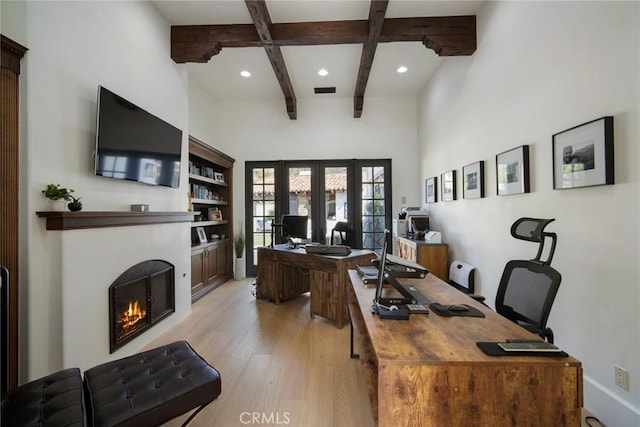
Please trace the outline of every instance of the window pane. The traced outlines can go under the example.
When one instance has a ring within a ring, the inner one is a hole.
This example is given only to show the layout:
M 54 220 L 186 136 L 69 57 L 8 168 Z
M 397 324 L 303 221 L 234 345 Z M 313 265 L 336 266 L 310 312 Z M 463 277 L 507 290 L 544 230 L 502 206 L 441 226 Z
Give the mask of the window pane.
M 257 261 L 257 252 L 256 248 L 271 245 L 271 224 L 273 220 L 274 210 L 274 202 L 275 186 L 274 182 L 275 168 L 264 168 L 258 167 L 253 169 L 252 174 L 253 178 L 252 189 L 253 189 L 252 224 L 253 231 L 252 236 L 253 247 L 252 249 L 254 266 Z

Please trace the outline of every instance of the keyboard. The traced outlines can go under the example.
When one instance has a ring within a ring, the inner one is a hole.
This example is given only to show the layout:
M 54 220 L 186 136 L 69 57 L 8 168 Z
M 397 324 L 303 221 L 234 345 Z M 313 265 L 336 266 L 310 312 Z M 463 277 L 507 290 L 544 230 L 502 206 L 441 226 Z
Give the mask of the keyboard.
M 345 256 L 350 254 L 351 250 L 350 246 L 340 245 L 315 245 L 307 244 L 305 248 L 307 253 L 313 254 L 328 255 L 332 255 Z
M 417 303 L 424 303 L 429 304 L 433 302 L 419 289 L 414 285 L 409 284 L 407 285 L 402 285 L 405 290 L 415 299 Z
M 537 341 L 535 342 L 500 342 L 496 344 L 505 351 L 510 352 L 537 352 L 535 351 L 544 352 L 561 352 L 562 350 L 554 345 L 550 343 L 543 341 Z

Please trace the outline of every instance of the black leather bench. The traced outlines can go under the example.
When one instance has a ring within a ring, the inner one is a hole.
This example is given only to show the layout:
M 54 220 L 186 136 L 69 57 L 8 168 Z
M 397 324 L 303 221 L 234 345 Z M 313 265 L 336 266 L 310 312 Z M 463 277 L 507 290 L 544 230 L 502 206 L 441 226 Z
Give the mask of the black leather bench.
M 182 425 L 188 424 L 194 416 L 221 393 L 221 380 L 219 372 L 198 355 L 186 341 L 179 341 L 164 346 L 96 366 L 84 372 L 84 382 L 78 368 L 67 369 L 30 382 L 10 391 L 2 405 L 2 426 L 138 426 L 157 426 L 198 407 Z

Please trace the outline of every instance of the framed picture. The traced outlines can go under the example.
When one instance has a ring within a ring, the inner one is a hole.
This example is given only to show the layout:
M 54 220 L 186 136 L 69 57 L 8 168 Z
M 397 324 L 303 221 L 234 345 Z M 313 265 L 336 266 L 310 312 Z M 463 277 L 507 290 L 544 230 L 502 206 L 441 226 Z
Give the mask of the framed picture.
M 213 208 L 209 209 L 209 220 L 216 221 L 222 220 L 223 219 L 221 210 L 216 208 Z
M 552 135 L 553 167 L 553 189 L 564 189 L 614 184 L 613 116 L 607 116 L 580 125 Z
M 199 240 L 201 244 L 203 243 L 207 243 L 207 239 L 205 231 L 203 227 L 198 227 L 196 228 Z
M 216 172 L 214 172 L 213 175 L 213 179 L 217 181 L 224 182 L 224 174 Z
M 432 177 L 425 180 L 425 185 L 426 203 L 433 203 L 437 202 L 437 177 Z
M 510 195 L 528 193 L 530 192 L 529 173 L 529 145 L 523 145 L 496 155 L 496 169 L 497 195 Z
M 456 200 L 456 170 L 451 170 L 442 174 L 441 178 L 442 182 L 442 201 L 449 201 Z
M 484 191 L 484 161 L 479 161 L 474 163 L 464 166 L 462 171 L 463 177 L 463 199 L 473 199 L 482 198 L 485 196 Z

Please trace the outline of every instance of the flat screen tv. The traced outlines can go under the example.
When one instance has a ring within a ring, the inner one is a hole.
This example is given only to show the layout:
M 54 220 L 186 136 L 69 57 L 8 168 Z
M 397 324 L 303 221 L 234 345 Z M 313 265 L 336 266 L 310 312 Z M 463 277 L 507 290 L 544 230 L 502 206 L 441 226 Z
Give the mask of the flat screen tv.
M 179 188 L 182 140 L 182 131 L 105 88 L 99 85 L 98 98 L 95 161 L 95 175 L 139 182 L 151 185 Z

